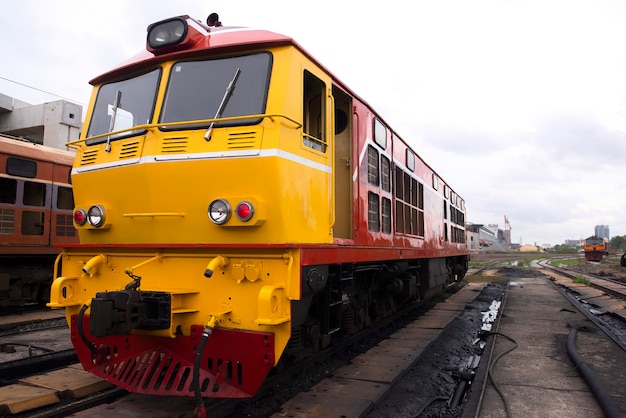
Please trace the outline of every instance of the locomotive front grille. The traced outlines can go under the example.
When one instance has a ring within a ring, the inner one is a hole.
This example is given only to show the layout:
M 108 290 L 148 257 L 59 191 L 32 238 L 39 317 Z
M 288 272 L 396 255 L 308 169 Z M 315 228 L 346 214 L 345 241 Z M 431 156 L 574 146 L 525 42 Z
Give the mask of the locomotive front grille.
M 187 137 L 183 136 L 184 137 L 177 137 L 163 138 L 161 146 L 161 153 L 167 154 L 172 153 L 186 153 L 188 144 Z
M 259 137 L 257 131 L 243 131 L 241 132 L 233 132 L 229 133 L 228 138 L 228 149 L 235 149 L 258 148 L 260 145 Z
M 139 147 L 140 143 L 137 141 L 132 141 L 134 142 L 129 142 L 122 144 L 119 157 L 121 159 L 133 158 L 137 156 L 139 151 Z
M 121 336 L 109 336 L 104 339 L 93 336 L 88 332 L 86 337 L 94 343 L 92 349 L 80 339 L 78 327 L 78 318 L 75 314 L 71 319 L 72 336 L 78 357 L 86 370 L 124 389 L 137 393 L 156 395 L 194 396 L 193 377 L 194 357 L 190 357 L 187 353 L 195 353 L 199 346 L 204 326 L 191 326 L 190 335 L 178 335 L 174 338 L 164 338 L 146 334 Z M 270 333 L 231 330 L 220 328 L 215 328 L 202 354 L 199 380 L 202 397 L 235 398 L 249 397 L 256 393 L 274 364 L 274 336 Z M 82 324 L 83 329 L 88 330 L 91 318 L 85 314 Z M 94 347 L 100 354 L 93 356 Z
M 98 154 L 98 149 L 96 148 L 91 148 L 93 149 L 88 149 L 83 152 L 80 164 L 82 166 L 94 164 L 96 162 Z
M 132 387 L 138 392 L 160 393 L 162 391 L 169 393 L 179 393 L 184 396 L 193 392 L 192 381 L 192 364 L 184 364 L 169 352 L 147 351 L 128 361 L 111 364 L 106 370 L 109 380 L 117 381 L 118 386 Z M 243 383 L 243 376 L 242 363 L 237 361 L 208 358 L 203 366 L 213 374 L 218 373 L 218 369 L 222 370 L 224 374 L 223 378 L 236 387 L 241 387 Z M 201 391 L 217 391 L 217 382 L 209 374 L 205 374 L 200 382 Z

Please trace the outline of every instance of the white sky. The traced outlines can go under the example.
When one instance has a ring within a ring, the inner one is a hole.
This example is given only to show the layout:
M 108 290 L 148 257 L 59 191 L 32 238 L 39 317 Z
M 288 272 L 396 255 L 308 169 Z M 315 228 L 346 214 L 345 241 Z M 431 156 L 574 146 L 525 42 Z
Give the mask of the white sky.
M 319 0 L 310 3 L 281 0 L 166 1 L 162 0 L 24 0 L 3 4 L 0 16 L 0 92 L 34 104 L 66 97 L 86 106 L 91 90 L 88 81 L 143 49 L 148 24 L 184 13 L 204 21 L 210 12 L 218 12 L 224 25 L 246 26 L 269 30 L 291 36 L 378 111 L 385 120 L 466 200 L 469 222 L 504 225 L 504 215 L 510 219 L 513 243 L 555 244 L 592 235 L 596 224 L 610 225 L 611 236 L 626 235 L 626 218 L 622 215 L 626 177 L 622 165 L 626 149 L 626 3 L 621 0 L 418 0 L 359 1 Z M 44 94 L 15 82 L 56 94 Z

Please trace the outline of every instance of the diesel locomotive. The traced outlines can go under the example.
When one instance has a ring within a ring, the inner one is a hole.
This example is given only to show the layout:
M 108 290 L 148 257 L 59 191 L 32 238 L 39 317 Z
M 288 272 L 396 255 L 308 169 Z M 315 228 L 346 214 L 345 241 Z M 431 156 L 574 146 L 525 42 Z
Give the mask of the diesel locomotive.
M 78 242 L 78 235 L 73 225 L 73 212 L 74 204 L 70 179 L 70 173 L 75 153 L 30 142 L 22 139 L 0 134 L 0 307 L 13 307 L 34 304 L 44 305 L 49 299 L 49 292 L 53 277 L 53 267 L 55 259 L 61 250 L 57 246 Z
M 324 349 L 409 305 L 434 295 L 463 278 L 469 264 L 465 241 L 465 200 L 390 127 L 380 115 L 290 37 L 263 30 L 223 26 L 213 13 L 205 23 L 183 15 L 148 25 L 145 51 L 91 81 L 93 90 L 81 139 L 68 144 L 77 151 L 71 174 L 75 200 L 73 219 L 81 244 L 66 245 L 56 261 L 49 307 L 65 308 L 73 344 L 85 369 L 129 391 L 147 394 L 232 398 L 253 396 L 273 368 L 283 361 L 301 358 Z
M 588 261 L 598 262 L 601 261 L 607 257 L 609 253 L 608 248 L 608 242 L 605 238 L 599 237 L 594 235 L 589 237 L 584 240 L 584 244 L 583 246 L 585 258 Z

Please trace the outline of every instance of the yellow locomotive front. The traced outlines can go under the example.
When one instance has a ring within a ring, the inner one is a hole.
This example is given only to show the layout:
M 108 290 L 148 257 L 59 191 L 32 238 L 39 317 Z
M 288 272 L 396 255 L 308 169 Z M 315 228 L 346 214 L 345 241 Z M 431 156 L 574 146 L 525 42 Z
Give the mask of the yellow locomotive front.
M 281 356 L 291 335 L 291 303 L 302 298 L 299 245 L 333 243 L 331 132 L 327 129 L 332 99 L 326 86 L 331 84 L 327 75 L 288 38 L 269 32 L 206 26 L 185 16 L 159 22 L 148 28 L 147 52 L 96 79 L 82 139 L 71 144 L 77 151 L 72 173 L 75 200 L 74 221 L 81 243 L 66 247 L 57 260 L 49 307 L 65 308 L 75 348 L 85 368 L 133 392 L 224 397 L 252 396 Z

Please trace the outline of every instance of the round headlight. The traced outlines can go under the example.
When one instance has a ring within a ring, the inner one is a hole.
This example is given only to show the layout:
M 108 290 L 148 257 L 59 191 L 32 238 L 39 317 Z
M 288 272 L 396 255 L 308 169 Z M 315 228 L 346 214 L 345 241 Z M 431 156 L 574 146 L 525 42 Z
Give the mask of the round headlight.
M 87 214 L 84 209 L 79 209 L 74 212 L 73 218 L 75 223 L 79 226 L 81 226 L 85 224 L 87 220 Z
M 231 207 L 227 200 L 221 199 L 216 199 L 209 204 L 208 211 L 208 215 L 212 222 L 218 225 L 223 224 L 229 220 L 231 215 Z
M 105 222 L 105 211 L 103 207 L 96 205 L 91 206 L 87 212 L 87 220 L 89 224 L 95 227 L 101 227 Z

